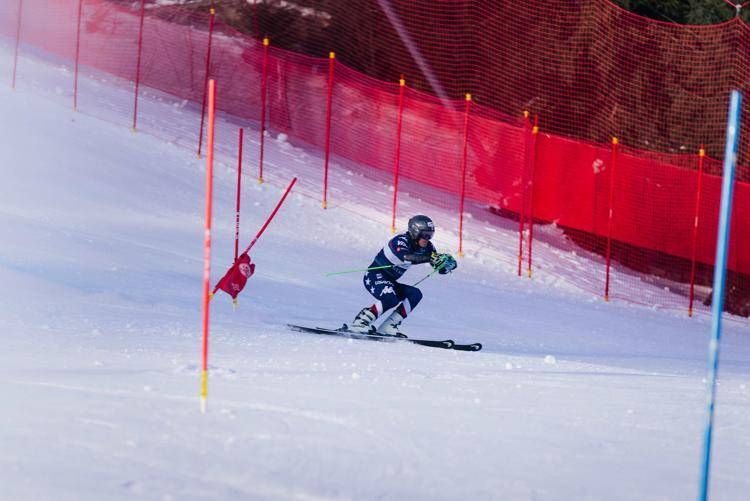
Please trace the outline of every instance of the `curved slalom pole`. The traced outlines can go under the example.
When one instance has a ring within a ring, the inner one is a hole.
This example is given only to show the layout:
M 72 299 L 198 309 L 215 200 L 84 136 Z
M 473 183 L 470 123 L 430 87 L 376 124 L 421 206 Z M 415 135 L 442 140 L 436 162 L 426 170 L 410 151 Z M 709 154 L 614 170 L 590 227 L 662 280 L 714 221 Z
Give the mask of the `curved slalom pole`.
M 298 178 L 294 177 L 288 186 L 280 199 L 270 215 L 264 224 L 258 232 L 255 237 L 252 241 L 244 251 L 243 254 L 248 253 L 258 240 L 268 226 L 279 210 Z
M 734 174 L 737 157 L 742 96 L 737 90 L 733 90 L 731 94 L 726 143 L 724 156 L 722 190 L 714 272 L 714 277 L 711 330 L 712 335 L 709 345 L 706 414 L 701 482 L 700 487 L 699 500 L 706 501 L 708 497 L 712 432 L 716 386 L 716 379 L 718 370 L 719 344 L 721 332 L 721 322 L 724 303 L 724 293 L 730 228 Z

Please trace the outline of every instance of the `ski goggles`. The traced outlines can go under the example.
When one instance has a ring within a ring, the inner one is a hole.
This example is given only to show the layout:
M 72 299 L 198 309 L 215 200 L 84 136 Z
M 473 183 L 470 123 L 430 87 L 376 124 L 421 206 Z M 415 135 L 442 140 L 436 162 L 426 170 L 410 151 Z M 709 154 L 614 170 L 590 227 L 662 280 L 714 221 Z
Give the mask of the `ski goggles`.
M 423 239 L 429 241 L 433 236 L 434 232 L 428 231 L 422 231 L 424 232 L 420 232 L 418 236 L 418 239 Z

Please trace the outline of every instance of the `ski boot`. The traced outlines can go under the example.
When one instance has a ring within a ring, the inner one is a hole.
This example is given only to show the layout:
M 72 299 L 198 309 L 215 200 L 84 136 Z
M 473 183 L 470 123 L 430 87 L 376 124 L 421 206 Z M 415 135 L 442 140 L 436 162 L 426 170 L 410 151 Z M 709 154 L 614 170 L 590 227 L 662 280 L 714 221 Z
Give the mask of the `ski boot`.
M 352 323 L 348 328 L 349 331 L 358 333 L 367 334 L 372 334 L 375 330 L 371 323 L 377 318 L 369 306 L 361 310 L 356 316 Z
M 404 318 L 396 308 L 389 316 L 379 327 L 376 332 L 377 335 L 405 338 L 408 336 L 400 331 L 399 327 Z

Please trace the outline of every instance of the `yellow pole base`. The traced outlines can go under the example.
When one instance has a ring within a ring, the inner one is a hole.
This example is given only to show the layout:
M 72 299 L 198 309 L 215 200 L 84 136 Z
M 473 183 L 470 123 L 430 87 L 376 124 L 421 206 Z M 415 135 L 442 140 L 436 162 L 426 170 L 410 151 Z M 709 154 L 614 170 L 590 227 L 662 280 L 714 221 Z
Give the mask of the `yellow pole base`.
M 201 387 L 200 391 L 201 403 L 201 412 L 205 414 L 207 401 L 208 381 L 208 374 L 207 370 L 203 370 L 201 374 Z
M 689 317 L 692 317 L 693 316 L 693 312 L 692 308 L 689 308 L 689 312 L 688 313 Z
M 259 178 L 257 181 L 258 184 L 262 184 L 264 183 L 264 179 L 263 178 Z
M 530 269 L 528 269 L 527 275 L 528 273 L 528 278 L 531 279 L 532 277 L 532 270 Z
M 327 209 L 327 203 L 325 200 L 322 204 L 322 208 L 325 209 Z
M 136 133 L 137 131 L 138 130 L 134 127 L 131 127 L 131 131 L 132 133 Z
M 236 312 L 238 302 L 237 298 L 234 298 L 232 302 L 233 311 L 234 309 Z
M 609 301 L 609 297 L 610 296 L 606 295 L 604 297 L 605 302 L 608 302 Z

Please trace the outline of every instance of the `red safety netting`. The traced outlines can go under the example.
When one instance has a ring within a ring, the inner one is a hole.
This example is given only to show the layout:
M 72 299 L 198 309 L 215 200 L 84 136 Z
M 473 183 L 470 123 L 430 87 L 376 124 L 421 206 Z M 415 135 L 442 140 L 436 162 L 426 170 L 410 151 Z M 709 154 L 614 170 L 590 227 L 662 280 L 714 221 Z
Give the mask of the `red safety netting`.
M 82 90 L 72 86 L 78 108 L 119 121 L 131 111 L 136 124 L 134 81 L 144 93 L 159 91 L 183 100 L 172 115 L 158 118 L 145 113 L 137 127 L 192 147 L 198 147 L 201 113 L 181 113 L 180 106 L 201 111 L 207 75 L 218 82 L 218 108 L 240 121 L 260 121 L 264 67 L 267 73 L 266 126 L 327 151 L 338 158 L 372 167 L 361 173 L 393 185 L 396 166 L 406 189 L 420 198 L 456 211 L 491 211 L 521 219 L 520 224 L 555 223 L 578 245 L 603 257 L 594 265 L 596 280 L 582 285 L 601 295 L 687 308 L 683 283 L 708 284 L 712 276 L 722 163 L 709 157 L 723 149 L 729 88 L 743 88 L 750 79 L 750 30 L 738 20 L 714 26 L 684 27 L 637 17 L 605 1 L 393 1 L 391 15 L 402 22 L 409 39 L 400 39 L 385 13 L 363 0 L 337 12 L 381 13 L 371 24 L 383 30 L 377 46 L 387 71 L 407 76 L 402 108 L 397 75 L 386 82 L 352 69 L 363 67 L 360 51 L 348 54 L 346 37 L 329 41 L 336 58 L 298 54 L 272 46 L 265 51 L 262 43 L 200 12 L 174 7 L 141 10 L 139 2 L 124 5 L 102 0 L 23 0 L 0 7 L 0 34 L 26 51 L 41 51 L 85 72 L 104 72 L 121 78 L 122 99 L 107 102 L 94 85 Z M 738 169 L 729 266 L 737 285 L 747 283 L 750 261 L 750 171 Z M 656 299 L 619 277 L 630 268 L 665 280 L 665 294 Z M 390 207 L 392 192 L 363 193 L 362 201 L 373 207 Z M 323 167 L 318 178 L 299 180 L 310 190 L 328 196 Z M 750 143 L 745 110 L 742 131 L 742 159 Z M 553 266 L 535 260 L 536 265 L 554 271 Z M 703 143 L 710 156 L 697 155 Z M 399 116 L 402 120 L 401 136 L 396 135 Z M 23 66 L 16 69 L 23 85 Z M 343 187 L 332 186 L 332 198 Z M 435 73 L 432 83 L 424 68 Z M 529 120 L 520 114 L 530 109 Z M 536 116 L 539 129 L 531 129 Z
M 331 14 L 324 26 L 303 47 L 309 54 L 324 57 L 332 49 L 346 65 L 392 83 L 403 73 L 411 86 L 439 96 L 441 88 L 449 98 L 460 99 L 470 91 L 476 101 L 516 117 L 526 110 L 540 117 L 541 130 L 607 144 L 614 135 L 623 143 L 644 149 L 677 153 L 695 152 L 703 143 L 710 157 L 722 156 L 729 88 L 747 86 L 750 31 L 739 18 L 719 25 L 691 26 L 662 22 L 635 15 L 606 0 L 530 0 L 522 2 L 507 0 L 354 0 L 333 4 L 312 0 L 298 0 L 299 4 Z M 294 44 L 286 37 L 299 36 L 274 23 L 274 16 L 260 16 L 260 31 L 281 46 Z M 743 133 L 743 163 L 745 165 L 750 137 Z M 389 4 L 391 17 L 381 7 Z

